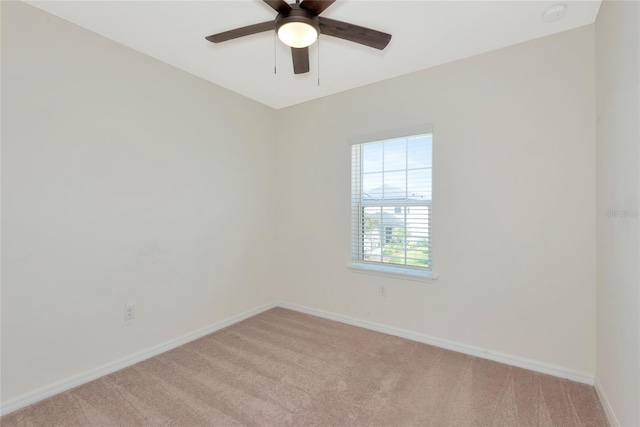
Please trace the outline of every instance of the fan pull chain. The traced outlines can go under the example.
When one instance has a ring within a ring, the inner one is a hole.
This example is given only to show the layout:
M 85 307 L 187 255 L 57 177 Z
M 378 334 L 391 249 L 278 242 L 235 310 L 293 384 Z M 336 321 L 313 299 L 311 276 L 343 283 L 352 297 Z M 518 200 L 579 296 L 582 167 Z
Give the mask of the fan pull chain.
M 320 37 L 318 37 L 317 57 L 317 71 L 318 81 L 317 83 L 319 88 L 320 84 Z
M 277 73 L 277 63 L 276 50 L 277 52 L 276 45 L 277 43 L 275 31 L 274 33 L 274 39 L 273 37 L 274 43 L 274 75 L 278 74 Z

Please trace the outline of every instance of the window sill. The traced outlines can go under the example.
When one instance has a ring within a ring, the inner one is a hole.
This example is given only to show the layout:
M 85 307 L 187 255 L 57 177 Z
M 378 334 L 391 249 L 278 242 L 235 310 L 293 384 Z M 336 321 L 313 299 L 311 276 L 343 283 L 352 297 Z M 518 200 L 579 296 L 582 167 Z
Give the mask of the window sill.
M 352 263 L 348 268 L 356 273 L 390 277 L 407 280 L 416 281 L 430 282 L 438 279 L 438 275 L 430 271 L 421 272 L 421 271 L 410 269 L 405 269 L 401 267 L 372 265 L 368 264 Z

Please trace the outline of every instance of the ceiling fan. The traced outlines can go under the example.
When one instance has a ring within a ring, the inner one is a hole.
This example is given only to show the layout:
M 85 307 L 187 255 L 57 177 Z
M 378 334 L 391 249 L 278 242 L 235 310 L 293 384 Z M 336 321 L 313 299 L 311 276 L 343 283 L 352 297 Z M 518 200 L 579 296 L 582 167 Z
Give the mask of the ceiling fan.
M 328 35 L 382 50 L 387 46 L 391 38 L 389 34 L 352 24 L 318 16 L 337 0 L 305 0 L 291 4 L 283 0 L 262 0 L 278 13 L 274 20 L 251 25 L 208 36 L 206 40 L 214 43 L 218 43 L 253 34 L 274 30 L 282 42 L 291 47 L 293 62 L 294 74 L 300 74 L 309 72 L 309 54 L 308 47 L 315 42 L 319 34 Z

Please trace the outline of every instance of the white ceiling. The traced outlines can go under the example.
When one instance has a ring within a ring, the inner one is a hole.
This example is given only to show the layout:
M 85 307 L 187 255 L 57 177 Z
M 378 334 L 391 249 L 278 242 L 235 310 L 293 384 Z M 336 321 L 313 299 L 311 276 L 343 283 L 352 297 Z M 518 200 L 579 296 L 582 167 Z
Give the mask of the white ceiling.
M 323 16 L 379 30 L 393 35 L 390 44 L 382 51 L 327 36 L 320 37 L 319 87 L 318 82 L 318 44 L 310 47 L 310 73 L 294 75 L 289 48 L 278 41 L 276 45 L 277 72 L 274 76 L 274 34 L 267 32 L 216 44 L 205 41 L 205 36 L 239 27 L 273 19 L 277 13 L 260 0 L 205 1 L 26 1 L 32 5 L 174 66 L 274 108 L 281 108 L 529 40 L 593 23 L 600 6 L 601 0 L 563 0 L 568 6 L 566 17 L 550 24 L 542 20 L 543 12 L 559 0 L 456 1 L 338 0 L 324 12 Z

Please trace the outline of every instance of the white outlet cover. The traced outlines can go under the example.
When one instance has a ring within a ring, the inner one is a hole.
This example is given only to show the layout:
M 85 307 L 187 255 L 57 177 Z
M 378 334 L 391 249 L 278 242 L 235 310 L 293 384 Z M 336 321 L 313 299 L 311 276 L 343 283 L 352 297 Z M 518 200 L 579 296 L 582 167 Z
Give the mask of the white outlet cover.
M 135 318 L 135 304 L 125 304 L 124 309 L 124 320 L 131 320 Z

